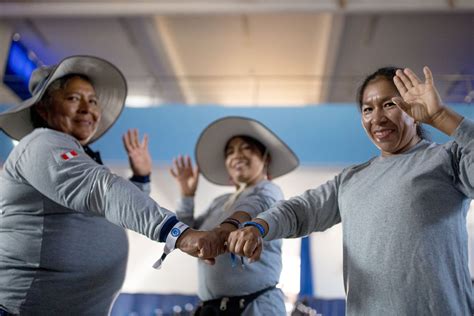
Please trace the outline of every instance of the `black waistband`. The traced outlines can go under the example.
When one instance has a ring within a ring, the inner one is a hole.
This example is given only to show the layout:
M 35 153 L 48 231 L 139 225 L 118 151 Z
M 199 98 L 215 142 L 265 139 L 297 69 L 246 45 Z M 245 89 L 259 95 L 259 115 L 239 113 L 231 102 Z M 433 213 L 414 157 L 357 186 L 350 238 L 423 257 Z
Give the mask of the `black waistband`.
M 275 286 L 271 286 L 253 293 L 247 295 L 237 296 L 230 296 L 201 302 L 203 306 L 211 305 L 219 307 L 219 309 L 223 310 L 222 307 L 233 309 L 237 308 L 241 310 L 246 309 L 244 308 L 259 296 L 266 292 L 275 288 Z
M 275 288 L 275 286 L 271 286 L 266 288 L 250 294 L 241 296 L 229 296 L 224 298 L 226 298 L 230 301 L 245 299 L 247 301 L 252 301 L 259 296 L 264 293 L 270 290 Z M 202 303 L 205 304 L 220 303 L 224 297 L 221 298 L 205 301 Z

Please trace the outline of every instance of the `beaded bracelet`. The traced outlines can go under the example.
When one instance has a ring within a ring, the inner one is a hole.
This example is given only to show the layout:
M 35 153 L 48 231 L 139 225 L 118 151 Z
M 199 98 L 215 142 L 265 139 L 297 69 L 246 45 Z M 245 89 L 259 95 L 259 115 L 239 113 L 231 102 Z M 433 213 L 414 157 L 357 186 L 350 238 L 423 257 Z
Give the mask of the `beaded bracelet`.
M 242 227 L 252 226 L 257 228 L 259 231 L 262 237 L 265 235 L 265 228 L 260 224 L 256 222 L 252 221 L 247 221 L 242 224 Z

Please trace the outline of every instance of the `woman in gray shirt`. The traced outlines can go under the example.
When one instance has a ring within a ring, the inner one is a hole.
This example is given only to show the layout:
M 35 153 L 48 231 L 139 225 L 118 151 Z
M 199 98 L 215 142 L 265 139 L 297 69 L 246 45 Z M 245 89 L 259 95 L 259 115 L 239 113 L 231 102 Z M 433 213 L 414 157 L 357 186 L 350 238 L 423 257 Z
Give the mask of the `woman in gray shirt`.
M 254 220 L 262 228 L 261 232 L 254 227 L 248 227 L 231 234 L 228 241 L 230 251 L 258 260 L 262 249 L 261 235 L 266 241 L 277 238 L 305 236 L 314 231 L 322 231 L 340 222 L 343 228 L 344 281 L 347 298 L 347 315 L 474 315 L 473 295 L 468 263 L 466 216 L 474 191 L 474 123 L 458 114 L 443 104 L 434 85 L 431 71 L 424 67 L 425 81 L 421 81 L 410 69 L 383 68 L 368 77 L 360 88 L 359 101 L 362 124 L 369 138 L 380 150 L 381 154 L 365 163 L 347 168 L 327 183 L 284 202 L 279 202 Z M 418 126 L 424 122 L 453 137 L 453 141 L 440 145 L 424 140 Z
M 196 228 L 216 231 L 224 242 L 230 232 L 265 210 L 284 197 L 279 187 L 269 180 L 268 174 L 275 177 L 285 174 L 297 167 L 298 163 L 297 157 L 280 139 L 261 123 L 252 119 L 240 117 L 226 117 L 210 124 L 202 133 L 196 145 L 196 159 L 199 170 L 210 182 L 221 185 L 232 185 L 236 192 L 222 195 L 216 198 L 202 215 L 194 217 L 194 195 L 196 191 L 199 172 L 197 168 L 193 168 L 189 157 L 179 157 L 174 160 L 174 167 L 171 171 L 181 188 L 182 199 L 177 211 L 178 218 L 189 225 Z M 198 268 L 199 274 L 198 294 L 203 304 L 197 315 L 286 315 L 282 292 L 274 286 L 279 282 L 281 270 L 281 239 L 265 242 L 266 251 L 258 263 L 244 265 L 243 259 L 233 257 L 229 254 L 216 257 L 213 267 L 200 260 Z
M 20 140 L 9 156 L 0 175 L 0 315 L 107 315 L 124 279 L 128 252 L 128 243 L 124 228 L 136 231 L 155 241 L 166 242 L 167 250 L 178 248 L 196 256 L 213 257 L 220 252 L 219 247 L 210 247 L 208 238 L 214 235 L 187 229 L 185 224 L 177 220 L 173 213 L 163 208 L 141 191 L 146 174 L 135 174 L 134 184 L 113 174 L 100 163 L 100 158 L 88 148 L 89 144 L 104 134 L 114 123 L 122 111 L 127 93 L 126 81 L 121 72 L 113 65 L 102 59 L 90 56 L 71 56 L 54 66 L 37 68 L 30 78 L 31 98 L 0 115 L 0 127 L 14 139 Z M 136 133 L 129 133 L 124 140 L 131 159 L 140 145 Z

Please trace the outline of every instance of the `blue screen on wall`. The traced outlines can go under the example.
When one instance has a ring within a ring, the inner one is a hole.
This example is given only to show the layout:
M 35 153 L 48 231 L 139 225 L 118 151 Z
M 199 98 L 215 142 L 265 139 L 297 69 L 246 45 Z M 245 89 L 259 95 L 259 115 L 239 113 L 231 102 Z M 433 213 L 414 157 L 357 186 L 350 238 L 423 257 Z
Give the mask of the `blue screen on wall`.
M 28 84 L 31 73 L 39 66 L 39 63 L 30 58 L 29 50 L 19 41 L 12 40 L 5 67 L 5 71 L 3 79 L 4 84 L 10 88 L 14 92 L 23 100 L 28 99 L 31 95 L 28 89 Z

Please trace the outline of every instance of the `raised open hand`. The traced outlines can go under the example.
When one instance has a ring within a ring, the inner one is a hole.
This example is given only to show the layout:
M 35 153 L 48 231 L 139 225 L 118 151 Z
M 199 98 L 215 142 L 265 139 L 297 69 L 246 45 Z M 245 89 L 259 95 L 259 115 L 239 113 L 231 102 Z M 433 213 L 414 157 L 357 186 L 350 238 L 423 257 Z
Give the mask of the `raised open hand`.
M 422 82 L 413 71 L 407 68 L 402 71 L 398 70 L 393 80 L 402 98 L 394 98 L 393 100 L 399 107 L 416 121 L 431 124 L 441 112 L 443 109 L 443 105 L 437 89 L 435 88 L 432 74 L 429 68 L 425 66 L 423 70 L 425 77 L 425 82 Z
M 197 167 L 193 167 L 190 156 L 186 156 L 184 157 L 180 155 L 177 158 L 173 159 L 173 166 L 170 170 L 170 172 L 177 181 L 180 186 L 182 196 L 194 196 L 197 188 L 199 176 L 199 171 Z
M 123 143 L 126 151 L 129 158 L 129 163 L 134 175 L 141 176 L 146 176 L 151 174 L 152 166 L 152 161 L 151 156 L 148 149 L 148 137 L 145 133 L 141 142 L 139 140 L 139 134 L 137 129 L 129 129 L 123 136 Z

